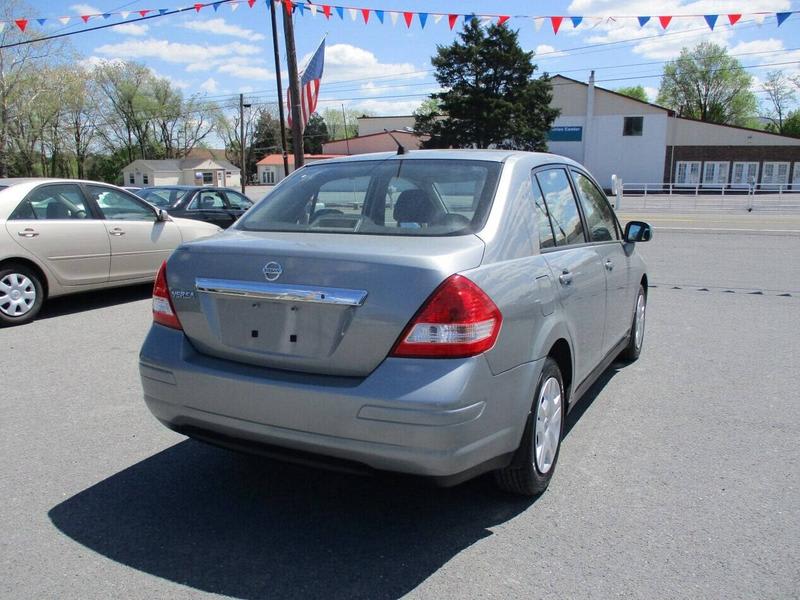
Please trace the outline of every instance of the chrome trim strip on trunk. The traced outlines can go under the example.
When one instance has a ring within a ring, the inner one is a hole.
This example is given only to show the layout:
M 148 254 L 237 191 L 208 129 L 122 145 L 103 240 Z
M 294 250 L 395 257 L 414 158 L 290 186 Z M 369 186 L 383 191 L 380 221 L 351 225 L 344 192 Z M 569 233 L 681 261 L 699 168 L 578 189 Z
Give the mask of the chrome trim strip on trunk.
M 218 279 L 197 278 L 195 285 L 197 291 L 216 295 L 251 298 L 275 301 L 301 302 L 350 306 L 361 306 L 367 296 L 367 291 L 313 286 L 277 284 Z

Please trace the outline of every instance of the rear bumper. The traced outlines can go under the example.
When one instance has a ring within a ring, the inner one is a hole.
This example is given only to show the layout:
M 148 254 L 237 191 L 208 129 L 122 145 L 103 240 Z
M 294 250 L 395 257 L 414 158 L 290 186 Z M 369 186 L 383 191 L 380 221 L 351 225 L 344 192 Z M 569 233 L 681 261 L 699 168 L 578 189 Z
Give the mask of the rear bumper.
M 445 477 L 463 473 L 514 451 L 519 443 L 542 361 L 532 362 L 494 376 L 483 356 L 454 360 L 387 359 L 366 378 L 323 376 L 260 368 L 197 354 L 183 333 L 154 324 L 140 353 L 140 371 L 146 404 L 153 414 L 170 428 L 233 447 L 221 440 L 242 440 L 242 445 L 261 444 L 361 463 L 375 469 L 430 476 Z

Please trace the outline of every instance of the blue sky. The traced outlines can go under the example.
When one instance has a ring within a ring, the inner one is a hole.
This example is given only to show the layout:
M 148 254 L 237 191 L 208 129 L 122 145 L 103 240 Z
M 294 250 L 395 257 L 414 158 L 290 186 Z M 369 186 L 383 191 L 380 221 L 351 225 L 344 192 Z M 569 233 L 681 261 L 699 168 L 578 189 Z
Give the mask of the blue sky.
M 800 13 L 777 28 L 774 15 L 758 21 L 746 15 L 732 28 L 723 15 L 712 33 L 701 18 L 675 19 L 664 33 L 655 18 L 642 29 L 635 20 L 586 19 L 577 29 L 567 20 L 555 36 L 548 21 L 538 29 L 532 19 L 511 18 L 508 25 L 520 31 L 520 45 L 536 52 L 540 70 L 586 80 L 594 68 L 600 85 L 610 88 L 642 84 L 654 100 L 663 62 L 676 57 L 682 47 L 708 39 L 727 46 L 758 80 L 769 70 L 781 69 L 791 76 L 800 72 Z M 70 41 L 88 62 L 131 58 L 145 64 L 160 76 L 167 77 L 189 94 L 199 93 L 218 100 L 244 91 L 255 102 L 275 101 L 275 83 L 268 6 L 260 0 L 251 8 L 242 2 L 234 12 L 228 4 L 214 12 L 211 7 L 136 23 L 132 14 L 125 25 L 69 37 Z M 429 61 L 438 44 L 449 44 L 456 36 L 444 18 L 437 24 L 431 16 L 423 30 L 416 19 L 408 30 L 401 15 L 393 27 L 388 13 L 382 26 L 373 13 L 367 26 L 359 13 L 353 22 L 346 11 L 343 21 L 335 14 L 327 21 L 320 11 L 316 17 L 295 15 L 296 44 L 301 60 L 311 54 L 327 32 L 327 52 L 319 108 L 346 106 L 379 114 L 408 114 L 436 87 Z M 376 9 L 482 14 L 611 16 L 620 15 L 743 13 L 800 10 L 797 0 L 661 0 L 549 0 L 531 1 L 445 0 L 350 0 L 339 4 Z M 191 0 L 99 0 L 91 1 L 39 0 L 30 2 L 21 17 L 49 17 L 44 31 L 78 30 L 86 26 L 76 17 L 65 28 L 55 17 L 193 5 Z M 121 19 L 117 15 L 107 21 L 89 20 L 89 25 Z

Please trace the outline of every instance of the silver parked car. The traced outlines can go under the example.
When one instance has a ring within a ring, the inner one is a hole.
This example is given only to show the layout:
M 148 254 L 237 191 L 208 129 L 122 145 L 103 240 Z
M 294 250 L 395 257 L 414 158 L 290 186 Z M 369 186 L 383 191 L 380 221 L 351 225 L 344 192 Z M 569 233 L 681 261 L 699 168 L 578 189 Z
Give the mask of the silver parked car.
M 153 291 L 154 322 L 140 353 L 140 372 L 147 406 L 162 423 L 178 432 L 219 445 L 286 457 L 430 476 L 448 485 L 493 469 L 502 488 L 529 496 L 544 491 L 556 465 L 567 412 L 615 357 L 636 360 L 642 348 L 648 276 L 634 244 L 651 238 L 649 225 L 631 221 L 623 231 L 603 191 L 579 164 L 555 155 L 505 151 L 416 151 L 405 154 L 363 155 L 312 164 L 293 173 L 227 231 L 210 239 L 181 245 L 160 270 Z
M 35 318 L 45 299 L 71 293 L 152 281 L 160 264 L 179 244 L 220 231 L 216 226 L 183 219 L 173 219 L 134 195 L 114 186 L 88 181 L 32 178 L 28 179 L 0 179 L 0 326 L 22 324 Z

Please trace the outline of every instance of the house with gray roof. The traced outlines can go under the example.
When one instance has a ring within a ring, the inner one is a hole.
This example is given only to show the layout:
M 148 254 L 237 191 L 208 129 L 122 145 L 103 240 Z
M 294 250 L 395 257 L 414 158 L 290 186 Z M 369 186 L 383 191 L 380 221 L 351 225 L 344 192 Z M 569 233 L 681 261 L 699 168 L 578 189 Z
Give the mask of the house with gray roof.
M 240 187 L 240 169 L 228 161 L 220 158 L 187 158 L 183 159 L 148 160 L 138 159 L 122 169 L 123 186 L 146 187 L 176 185 L 199 185 L 236 188 Z

